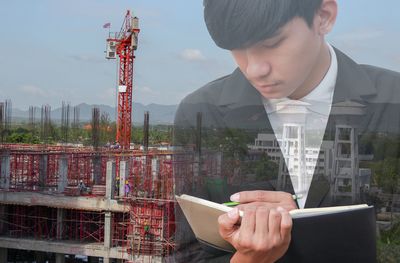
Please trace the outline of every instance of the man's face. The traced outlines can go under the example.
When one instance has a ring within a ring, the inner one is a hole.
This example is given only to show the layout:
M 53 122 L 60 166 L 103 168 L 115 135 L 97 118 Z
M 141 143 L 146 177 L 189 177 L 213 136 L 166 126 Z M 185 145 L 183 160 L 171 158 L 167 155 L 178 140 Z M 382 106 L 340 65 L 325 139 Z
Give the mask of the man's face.
M 319 71 L 322 45 L 324 43 L 323 38 L 316 32 L 314 25 L 311 29 L 303 19 L 296 17 L 289 22 L 279 30 L 276 36 L 257 43 L 247 48 L 231 50 L 235 60 L 242 72 L 254 87 L 266 98 L 280 98 L 293 96 L 295 100 L 298 94 L 304 94 L 303 90 L 312 90 L 318 84 L 320 80 L 318 75 Z M 314 87 L 309 86 L 314 84 Z

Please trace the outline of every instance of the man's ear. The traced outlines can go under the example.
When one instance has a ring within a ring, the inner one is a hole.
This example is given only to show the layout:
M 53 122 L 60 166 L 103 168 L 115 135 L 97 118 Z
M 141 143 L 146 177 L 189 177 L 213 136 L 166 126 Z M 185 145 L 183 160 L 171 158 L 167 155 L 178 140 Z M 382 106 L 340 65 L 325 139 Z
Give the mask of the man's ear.
M 317 30 L 319 34 L 324 35 L 325 35 L 331 31 L 335 23 L 337 15 L 338 10 L 337 1 L 335 0 L 323 0 L 319 9 L 316 14 L 316 23 L 315 25 Z

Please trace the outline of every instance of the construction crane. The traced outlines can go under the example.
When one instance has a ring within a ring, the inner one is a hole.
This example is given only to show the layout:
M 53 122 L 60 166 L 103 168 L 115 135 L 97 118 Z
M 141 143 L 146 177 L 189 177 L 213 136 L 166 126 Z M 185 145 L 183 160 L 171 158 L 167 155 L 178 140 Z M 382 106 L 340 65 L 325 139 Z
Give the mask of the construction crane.
M 130 10 L 127 10 L 124 21 L 119 33 L 109 33 L 107 40 L 106 59 L 115 59 L 118 57 L 119 62 L 118 73 L 118 85 L 117 94 L 118 100 L 116 126 L 117 124 L 116 143 L 118 143 L 122 149 L 130 149 L 132 118 L 132 93 L 134 76 L 133 75 L 133 66 L 135 57 L 134 52 L 137 48 L 138 44 L 138 35 L 140 31 L 139 26 L 139 19 L 136 17 L 132 17 Z M 110 26 L 109 22 L 107 25 Z

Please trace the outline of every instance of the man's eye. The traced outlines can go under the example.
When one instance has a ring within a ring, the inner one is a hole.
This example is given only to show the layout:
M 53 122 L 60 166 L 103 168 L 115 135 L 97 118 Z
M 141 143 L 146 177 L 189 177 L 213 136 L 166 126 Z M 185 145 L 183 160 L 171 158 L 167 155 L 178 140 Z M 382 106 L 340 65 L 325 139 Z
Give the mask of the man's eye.
M 282 43 L 283 39 L 281 39 L 272 43 L 267 43 L 263 44 L 264 49 L 265 48 L 272 49 L 277 47 Z
M 279 46 L 280 42 L 279 40 L 278 42 L 271 44 L 264 44 L 263 47 L 268 48 L 270 49 L 275 48 L 278 46 Z

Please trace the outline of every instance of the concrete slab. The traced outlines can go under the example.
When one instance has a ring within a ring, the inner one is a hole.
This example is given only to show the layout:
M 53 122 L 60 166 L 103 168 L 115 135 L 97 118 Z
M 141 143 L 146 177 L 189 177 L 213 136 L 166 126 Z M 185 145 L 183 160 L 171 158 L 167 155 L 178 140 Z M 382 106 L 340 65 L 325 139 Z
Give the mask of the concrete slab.
M 49 194 L 30 192 L 22 192 L 0 191 L 0 204 L 13 204 L 17 205 L 38 206 L 43 206 L 59 208 L 71 209 L 75 209 L 95 211 L 127 212 L 128 210 L 124 203 L 116 200 L 111 200 L 100 197 L 70 196 L 66 196 L 54 193 L 55 194 Z

